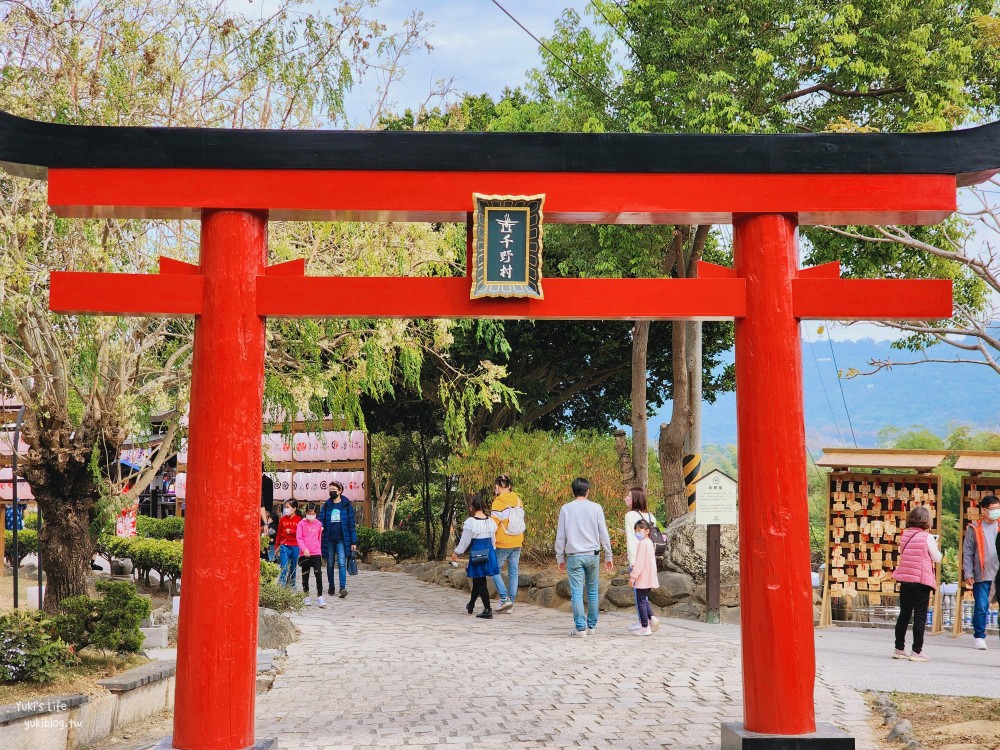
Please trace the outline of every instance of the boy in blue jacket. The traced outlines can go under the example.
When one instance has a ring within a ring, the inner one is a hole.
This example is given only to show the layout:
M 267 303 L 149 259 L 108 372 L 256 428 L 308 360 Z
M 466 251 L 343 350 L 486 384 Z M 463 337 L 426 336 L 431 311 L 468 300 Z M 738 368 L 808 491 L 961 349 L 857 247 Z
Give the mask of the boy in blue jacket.
M 340 598 L 345 598 L 348 593 L 346 589 L 347 574 L 346 561 L 348 548 L 354 554 L 357 548 L 357 537 L 354 508 L 349 498 L 343 495 L 343 485 L 337 481 L 330 483 L 329 498 L 322 507 L 319 518 L 323 525 L 322 546 L 324 555 L 327 560 L 327 570 L 329 586 L 328 592 L 331 596 L 335 593 L 334 580 L 334 561 L 339 568 Z

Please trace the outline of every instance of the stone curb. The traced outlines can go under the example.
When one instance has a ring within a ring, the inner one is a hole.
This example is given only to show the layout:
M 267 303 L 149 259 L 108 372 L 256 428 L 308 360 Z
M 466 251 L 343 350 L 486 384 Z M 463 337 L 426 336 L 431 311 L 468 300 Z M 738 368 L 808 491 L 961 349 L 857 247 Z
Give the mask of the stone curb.
M 97 681 L 97 684 L 114 693 L 122 693 L 131 691 L 143 685 L 162 680 L 174 675 L 176 671 L 176 661 L 158 661 L 129 670 L 114 677 Z
M 886 741 L 902 744 L 903 750 L 927 750 L 913 734 L 913 728 L 911 722 L 905 719 L 901 719 L 897 712 L 897 708 L 889 696 L 884 693 L 878 693 L 874 701 L 874 710 L 883 717 L 883 724 L 890 728 Z
M 34 716 L 60 712 L 89 702 L 88 696 L 81 694 L 74 694 L 21 701 L 11 704 L 0 706 L 0 725 L 5 725 L 17 720 Z

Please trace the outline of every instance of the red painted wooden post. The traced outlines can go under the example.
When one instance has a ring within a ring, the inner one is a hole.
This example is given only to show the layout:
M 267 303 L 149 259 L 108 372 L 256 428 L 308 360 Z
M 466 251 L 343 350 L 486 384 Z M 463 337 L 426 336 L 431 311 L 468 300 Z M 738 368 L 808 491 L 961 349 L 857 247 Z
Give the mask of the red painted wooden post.
M 261 478 L 261 440 L 265 323 L 256 310 L 256 278 L 264 273 L 267 256 L 267 215 L 263 211 L 205 210 L 202 216 L 201 272 L 205 280 L 201 315 L 196 319 L 193 361 L 185 533 L 174 718 L 173 747 L 185 750 L 236 750 L 253 746 L 259 571 L 259 501 Z
M 793 281 L 797 273 L 797 220 L 793 215 L 757 214 L 734 216 L 734 257 L 737 276 L 747 279 L 747 314 L 736 322 L 736 373 L 740 501 L 739 516 L 742 647 L 745 728 L 752 732 L 793 735 L 815 732 L 814 692 L 815 664 L 803 404 L 801 350 L 798 321 L 793 314 Z

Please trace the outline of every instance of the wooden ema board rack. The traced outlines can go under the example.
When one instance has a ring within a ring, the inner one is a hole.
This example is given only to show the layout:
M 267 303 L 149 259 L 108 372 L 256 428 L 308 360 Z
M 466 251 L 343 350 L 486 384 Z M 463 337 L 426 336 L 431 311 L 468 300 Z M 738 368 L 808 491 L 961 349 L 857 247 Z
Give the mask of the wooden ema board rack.
M 957 552 L 958 578 L 961 596 L 956 599 L 952 630 L 953 635 L 962 635 L 963 627 L 961 604 L 963 599 L 971 599 L 972 594 L 971 588 L 966 587 L 964 582 L 966 571 L 963 570 L 963 545 L 968 525 L 981 519 L 979 504 L 981 498 L 986 495 L 994 495 L 1000 498 L 1000 476 L 986 476 L 978 474 L 962 476 L 962 483 L 960 507 L 960 522 L 959 547 Z
M 898 595 L 898 584 L 890 577 L 898 562 L 899 550 L 898 542 L 905 527 L 907 513 L 920 504 L 931 511 L 932 533 L 939 534 L 940 520 L 941 479 L 938 475 L 835 472 L 829 474 L 826 571 L 820 626 L 832 625 L 831 599 L 863 597 L 869 606 L 880 606 L 887 599 L 894 600 Z M 939 606 L 935 606 L 935 623 L 939 631 Z

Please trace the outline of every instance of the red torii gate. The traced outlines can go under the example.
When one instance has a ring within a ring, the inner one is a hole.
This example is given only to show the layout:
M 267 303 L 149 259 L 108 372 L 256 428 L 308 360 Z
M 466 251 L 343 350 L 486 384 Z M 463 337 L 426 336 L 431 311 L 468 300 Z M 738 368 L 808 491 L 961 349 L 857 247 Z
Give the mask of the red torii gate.
M 195 316 L 184 583 L 180 618 L 173 746 L 185 750 L 235 750 L 253 745 L 258 566 L 257 561 L 265 318 L 270 317 L 482 317 L 556 319 L 736 319 L 744 725 L 723 727 L 724 748 L 770 740 L 779 747 L 854 747 L 850 738 L 816 732 L 813 698 L 815 676 L 799 330 L 800 319 L 929 319 L 951 315 L 950 281 L 840 279 L 838 264 L 798 269 L 797 224 L 938 223 L 956 210 L 956 186 L 982 181 L 1000 169 L 1000 124 L 955 133 L 755 136 L 297 132 L 59 126 L 0 115 L 0 166 L 24 176 L 48 179 L 49 203 L 60 217 L 200 218 L 203 228 L 200 267 L 162 258 L 159 276 L 52 272 L 49 306 L 59 313 Z M 545 300 L 469 300 L 469 278 L 306 278 L 303 261 L 267 266 L 267 220 L 467 221 L 473 194 L 545 194 L 547 222 L 733 224 L 735 269 L 701 263 L 698 279 L 545 279 Z M 211 499 L 221 494 L 234 500 L 232 525 L 210 520 Z

